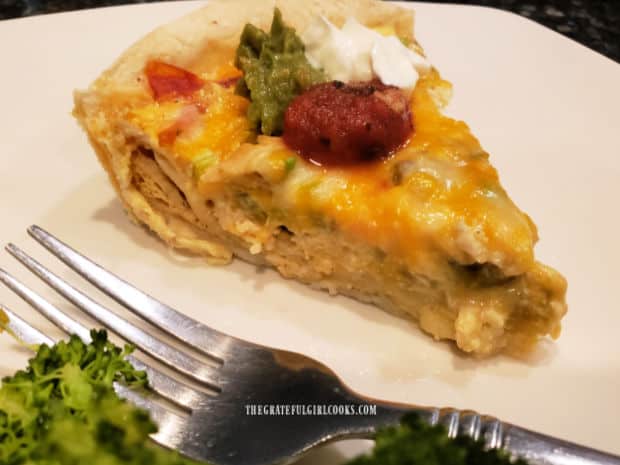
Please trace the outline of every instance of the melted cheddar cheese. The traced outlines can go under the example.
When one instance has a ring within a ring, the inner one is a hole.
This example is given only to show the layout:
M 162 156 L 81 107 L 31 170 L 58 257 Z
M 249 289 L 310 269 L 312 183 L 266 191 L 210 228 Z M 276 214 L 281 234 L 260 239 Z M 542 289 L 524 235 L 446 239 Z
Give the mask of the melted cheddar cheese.
M 235 257 L 262 266 L 271 266 L 284 276 L 336 294 L 344 294 L 413 320 L 436 339 L 452 339 L 460 349 L 483 357 L 503 350 L 524 353 L 542 336 L 558 337 L 565 308 L 566 281 L 554 270 L 534 260 L 535 227 L 505 194 L 487 155 L 466 124 L 441 113 L 451 87 L 429 64 L 409 88 L 389 94 L 367 82 L 370 93 L 383 100 L 357 112 L 356 101 L 326 98 L 321 113 L 311 114 L 317 96 L 306 92 L 308 107 L 301 106 L 300 115 L 318 115 L 303 127 L 309 136 L 297 145 L 304 157 L 291 149 L 291 139 L 259 135 L 247 117 L 250 102 L 233 91 L 241 71 L 232 65 L 244 23 L 253 21 L 265 27 L 270 15 L 253 6 L 240 14 L 225 0 L 210 3 L 207 7 L 169 27 L 160 28 L 130 49 L 86 91 L 75 92 L 75 112 L 128 212 L 172 247 L 203 256 L 211 263 L 227 263 Z M 360 24 L 371 23 L 380 34 L 399 37 L 413 51 L 423 54 L 412 34 L 411 16 L 384 3 L 368 1 L 369 8 L 355 8 Z M 301 2 L 278 2 L 298 29 L 307 22 L 309 11 Z M 377 159 L 340 163 L 348 144 L 340 144 L 340 134 L 359 145 L 359 151 Z M 396 152 L 375 154 L 380 146 L 362 135 L 380 126 L 379 142 L 399 134 L 397 142 L 387 146 Z M 313 141 L 330 148 L 324 167 L 306 161 Z M 340 21 L 348 0 L 331 8 L 328 0 L 320 0 L 313 7 Z M 389 109 L 397 113 L 405 131 L 396 131 Z M 291 126 L 286 134 L 303 135 L 303 131 Z
M 413 263 L 422 260 L 431 268 L 438 255 L 447 255 L 461 263 L 501 263 L 508 274 L 518 274 L 533 263 L 532 247 L 536 239 L 536 231 L 529 218 L 514 206 L 501 187 L 495 170 L 488 162 L 488 156 L 464 122 L 454 120 L 441 114 L 436 93 L 450 86 L 434 72 L 420 79 L 413 93 L 411 103 L 414 131 L 407 145 L 385 161 L 353 169 L 327 169 L 305 166 L 305 172 L 292 176 L 281 202 L 293 202 L 297 211 L 323 212 L 341 227 L 388 252 L 403 254 Z
M 231 88 L 227 87 L 230 81 L 239 77 L 239 70 L 231 65 L 226 64 L 218 68 L 212 76 L 202 76 L 205 81 L 205 85 L 188 99 L 178 99 L 166 101 L 156 101 L 130 109 L 129 121 L 139 127 L 149 138 L 152 145 L 160 149 L 167 149 L 186 160 L 191 161 L 208 150 L 217 154 L 222 159 L 237 150 L 242 143 L 254 136 L 246 116 L 249 101 L 233 93 Z
M 420 78 L 411 96 L 411 104 L 414 132 L 405 146 L 386 160 L 353 168 L 323 168 L 312 165 L 299 158 L 291 172 L 283 169 L 283 161 L 297 155 L 270 137 L 264 145 L 273 145 L 256 157 L 257 172 L 272 173 L 275 165 L 281 169 L 271 189 L 271 196 L 262 206 L 264 210 L 295 217 L 299 221 L 333 223 L 339 228 L 389 253 L 403 254 L 408 261 L 432 268 L 438 257 L 447 255 L 457 263 L 495 263 L 509 274 L 518 274 L 532 265 L 536 231 L 529 218 L 514 206 L 501 187 L 495 170 L 488 162 L 488 156 L 465 123 L 443 116 L 440 106 L 441 96 L 450 90 L 450 85 L 434 71 Z M 255 136 L 246 119 L 248 101 L 213 81 L 237 76 L 236 68 L 229 66 L 219 69 L 211 79 L 204 77 L 206 85 L 190 99 L 151 103 L 131 110 L 131 120 L 147 134 L 154 146 L 171 152 L 189 162 L 198 158 L 207 150 L 216 153 L 220 164 Z M 174 131 L 170 141 L 161 135 Z

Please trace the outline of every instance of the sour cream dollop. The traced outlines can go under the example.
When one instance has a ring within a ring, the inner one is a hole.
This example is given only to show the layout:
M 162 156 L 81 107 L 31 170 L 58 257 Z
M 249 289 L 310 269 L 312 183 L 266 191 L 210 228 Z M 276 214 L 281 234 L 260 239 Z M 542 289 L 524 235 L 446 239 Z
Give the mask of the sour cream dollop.
M 420 75 L 428 72 L 432 67 L 426 58 L 408 48 L 395 36 L 384 36 L 373 30 L 364 26 L 353 18 L 348 18 L 340 30 L 323 16 L 320 16 L 300 35 L 306 47 L 305 54 L 312 65 L 325 71 L 331 79 L 345 82 L 366 81 L 377 78 L 384 84 L 406 89 L 413 89 Z

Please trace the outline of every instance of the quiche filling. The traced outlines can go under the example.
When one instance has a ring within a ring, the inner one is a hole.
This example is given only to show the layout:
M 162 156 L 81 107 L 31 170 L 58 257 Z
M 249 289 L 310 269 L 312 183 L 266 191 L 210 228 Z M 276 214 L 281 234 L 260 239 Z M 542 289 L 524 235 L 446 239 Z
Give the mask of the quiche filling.
M 522 353 L 532 348 L 541 336 L 558 337 L 565 307 L 566 282 L 558 272 L 534 260 L 533 248 L 538 236 L 533 222 L 508 198 L 486 153 L 464 123 L 447 117 L 440 112 L 452 88 L 426 60 L 411 33 L 411 16 L 396 7 L 364 0 L 381 14 L 364 17 L 363 5 L 357 8 L 357 21 L 332 11 L 334 20 L 344 24 L 340 30 L 325 18 L 318 22 L 330 37 L 356 37 L 355 53 L 341 56 L 341 61 L 356 70 L 345 73 L 331 61 L 343 50 L 311 43 L 307 50 L 300 36 L 312 41 L 313 30 L 296 32 L 304 23 L 294 4 L 280 4 L 290 15 L 293 25 L 277 9 L 268 32 L 252 24 L 239 24 L 235 41 L 227 29 L 218 36 L 217 16 L 226 2 L 214 0 L 201 12 L 203 24 L 212 26 L 207 49 L 186 51 L 186 60 L 170 60 L 167 53 L 148 52 L 138 60 L 130 53 L 86 91 L 76 94 L 76 113 L 129 212 L 174 247 L 183 248 L 223 264 L 235 257 L 276 268 L 282 275 L 334 293 L 345 294 L 418 322 L 422 329 L 438 339 L 451 339 L 463 351 L 483 356 L 502 351 Z M 395 77 L 384 62 L 394 58 L 403 72 Z M 131 67 L 134 78 L 119 86 L 126 70 Z M 263 11 L 259 24 L 265 27 L 269 18 Z M 347 83 L 335 78 L 349 75 Z

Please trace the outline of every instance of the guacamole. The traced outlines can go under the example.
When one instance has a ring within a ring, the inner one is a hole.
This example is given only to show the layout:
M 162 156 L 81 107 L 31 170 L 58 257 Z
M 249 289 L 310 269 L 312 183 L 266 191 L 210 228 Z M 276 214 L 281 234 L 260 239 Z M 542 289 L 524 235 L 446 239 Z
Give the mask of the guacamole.
M 292 99 L 314 84 L 325 82 L 327 78 L 322 71 L 311 66 L 304 54 L 304 44 L 294 30 L 283 23 L 280 11 L 276 7 L 269 34 L 250 24 L 245 25 L 236 54 L 235 66 L 241 69 L 244 74 L 237 84 L 236 92 L 249 98 L 251 102 L 248 111 L 248 118 L 258 131 L 267 135 L 279 135 L 282 131 L 284 113 Z

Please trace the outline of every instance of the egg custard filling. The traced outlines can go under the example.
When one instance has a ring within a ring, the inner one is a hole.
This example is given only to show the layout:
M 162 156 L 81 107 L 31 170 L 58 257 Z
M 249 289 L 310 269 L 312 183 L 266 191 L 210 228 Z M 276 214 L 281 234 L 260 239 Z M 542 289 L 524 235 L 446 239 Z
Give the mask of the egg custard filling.
M 502 351 L 519 355 L 532 349 L 542 336 L 559 337 L 561 319 L 566 311 L 566 282 L 558 272 L 536 261 L 533 250 L 537 237 L 535 224 L 508 198 L 487 155 L 466 124 L 442 114 L 452 86 L 430 65 L 413 36 L 412 12 L 374 0 L 323 0 L 313 3 L 313 11 L 293 0 L 256 5 L 246 0 L 212 0 L 206 7 L 152 33 L 132 47 L 86 91 L 75 92 L 75 112 L 129 214 L 172 246 L 204 256 L 212 263 L 227 263 L 235 256 L 252 263 L 274 267 L 284 278 L 293 278 L 330 293 L 347 295 L 414 321 L 436 339 L 454 340 L 459 349 L 482 357 Z

